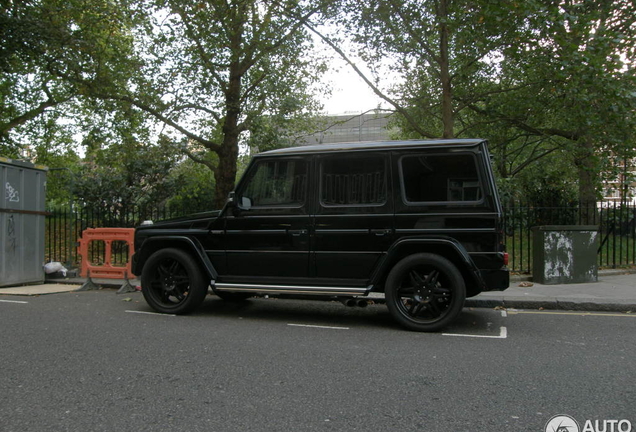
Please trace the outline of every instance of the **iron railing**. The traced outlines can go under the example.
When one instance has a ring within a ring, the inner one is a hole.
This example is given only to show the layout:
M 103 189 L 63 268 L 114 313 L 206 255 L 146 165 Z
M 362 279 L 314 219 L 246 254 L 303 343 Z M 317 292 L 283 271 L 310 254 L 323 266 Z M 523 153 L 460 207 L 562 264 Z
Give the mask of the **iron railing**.
M 611 202 L 589 204 L 578 204 L 567 206 L 532 206 L 521 203 L 515 203 L 505 207 L 504 228 L 506 248 L 510 256 L 510 269 L 515 272 L 524 273 L 532 273 L 532 228 L 536 226 L 553 225 L 595 225 L 599 227 L 600 237 L 598 253 L 598 265 L 603 268 L 615 268 L 636 265 L 636 206 Z M 46 261 L 59 261 L 73 266 L 78 264 L 76 243 L 82 231 L 87 228 L 117 227 L 121 228 L 138 226 L 145 220 L 157 221 L 185 215 L 189 212 L 181 208 L 157 207 L 137 207 L 83 208 L 74 208 L 71 213 L 68 207 L 50 208 L 46 221 Z M 112 257 L 113 262 L 126 262 L 128 251 L 115 249 L 114 253 L 122 255 Z M 103 252 L 101 246 L 97 243 L 89 253 L 98 255 Z
M 46 220 L 45 249 L 45 261 L 58 261 L 73 267 L 77 266 L 80 261 L 77 249 L 77 243 L 83 230 L 87 228 L 105 228 L 109 227 L 124 228 L 134 228 L 146 220 L 158 221 L 186 215 L 190 212 L 181 208 L 138 206 L 112 206 L 100 208 L 78 207 L 71 210 L 66 206 L 62 207 L 49 208 Z M 114 263 L 125 263 L 129 253 L 126 243 L 122 243 L 121 247 L 117 244 L 113 244 L 113 256 L 111 260 Z M 90 242 L 89 252 L 92 263 L 102 261 L 105 248 L 102 242 Z
M 521 203 L 516 203 L 505 208 L 504 226 L 506 247 L 510 258 L 510 269 L 515 272 L 526 273 L 531 273 L 533 252 L 532 235 L 532 227 L 551 225 L 591 225 L 598 226 L 600 237 L 598 252 L 598 265 L 602 268 L 616 268 L 636 265 L 636 206 L 612 202 L 590 203 L 579 203 L 568 206 L 532 206 Z

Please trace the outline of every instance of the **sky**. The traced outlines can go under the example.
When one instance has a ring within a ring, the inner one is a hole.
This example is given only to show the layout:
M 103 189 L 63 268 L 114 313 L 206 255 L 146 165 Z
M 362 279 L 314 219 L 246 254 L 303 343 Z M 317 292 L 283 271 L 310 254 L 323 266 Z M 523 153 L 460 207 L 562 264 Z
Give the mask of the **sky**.
M 333 53 L 331 53 L 329 63 L 330 69 L 323 78 L 323 82 L 331 85 L 332 89 L 331 95 L 324 96 L 320 99 L 324 106 L 323 112 L 330 114 L 360 113 L 377 108 L 379 104 L 383 108 L 389 108 L 388 104 L 377 96 L 368 86 L 352 69 L 342 58 Z M 364 63 L 354 55 L 350 54 L 352 61 L 354 61 L 357 67 L 370 78 L 372 76 Z M 390 67 L 387 64 L 387 70 L 383 80 L 386 83 L 398 80 L 390 71 Z M 325 48 L 322 44 L 322 48 L 325 52 L 330 53 L 330 48 Z M 320 41 L 316 40 L 317 44 L 321 45 Z
M 332 83 L 333 89 L 332 94 L 322 98 L 321 101 L 324 105 L 324 112 L 328 114 L 341 114 L 354 112 L 358 113 L 377 108 L 378 104 L 385 108 L 387 104 L 374 94 L 373 92 L 359 76 L 349 68 L 344 67 L 337 71 L 332 71 L 325 78 Z

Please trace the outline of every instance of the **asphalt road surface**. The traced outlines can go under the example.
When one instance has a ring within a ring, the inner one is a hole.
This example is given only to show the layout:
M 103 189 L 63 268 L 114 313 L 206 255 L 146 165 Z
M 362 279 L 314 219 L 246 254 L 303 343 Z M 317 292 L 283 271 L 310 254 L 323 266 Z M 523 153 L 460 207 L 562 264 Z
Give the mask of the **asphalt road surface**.
M 626 420 L 636 432 L 636 315 L 464 309 L 459 321 L 443 333 L 429 334 L 405 331 L 394 324 L 383 304 L 360 309 L 348 308 L 337 302 L 260 299 L 235 304 L 210 296 L 196 313 L 187 317 L 153 314 L 139 293 L 117 295 L 110 290 L 31 297 L 0 296 L 0 431 L 390 431 L 544 431 L 549 418 L 562 413 L 576 418 L 582 429 L 586 421 Z

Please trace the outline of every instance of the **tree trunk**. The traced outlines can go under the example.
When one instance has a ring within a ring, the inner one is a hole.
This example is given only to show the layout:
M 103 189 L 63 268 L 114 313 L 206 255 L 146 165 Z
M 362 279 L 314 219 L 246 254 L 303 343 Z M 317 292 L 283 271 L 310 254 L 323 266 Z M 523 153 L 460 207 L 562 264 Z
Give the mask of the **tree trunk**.
M 439 58 L 440 76 L 442 91 L 442 111 L 443 133 L 443 138 L 454 138 L 454 120 L 452 102 L 452 91 L 450 71 L 449 48 L 449 29 L 447 24 L 448 10 L 448 0 L 441 0 L 438 12 L 438 16 L 440 23 L 440 54 Z
M 216 183 L 215 188 L 215 207 L 220 210 L 225 204 L 228 194 L 234 189 L 236 176 L 239 144 L 239 138 L 241 131 L 239 124 L 241 112 L 242 80 L 245 70 L 241 63 L 241 59 L 243 35 L 243 28 L 245 21 L 244 10 L 239 6 L 232 18 L 232 24 L 229 31 L 230 49 L 233 54 L 230 61 L 227 87 L 225 89 L 225 114 L 222 127 L 223 139 L 221 149 L 217 151 L 219 162 L 214 174 Z
M 218 152 L 218 156 L 219 160 L 217 168 L 214 173 L 215 179 L 215 194 L 214 205 L 215 209 L 222 209 L 225 204 L 228 195 L 234 188 L 237 169 L 238 145 L 238 139 L 234 144 L 230 143 L 227 136 L 225 137 L 222 151 Z
M 579 200 L 587 204 L 595 204 L 597 199 L 597 180 L 598 173 L 596 161 L 594 154 L 594 150 L 592 142 L 588 139 L 585 138 L 579 141 L 579 146 L 577 152 L 577 158 L 575 162 L 577 168 L 579 181 Z
M 579 143 L 575 164 L 577 168 L 578 174 L 579 199 L 581 207 L 581 211 L 580 220 L 582 225 L 594 225 L 598 223 L 597 212 L 597 197 L 598 169 L 595 158 L 593 145 L 590 139 L 584 137 Z
M 223 134 L 223 140 L 221 148 L 217 153 L 219 160 L 217 168 L 215 171 L 215 208 L 221 209 L 225 203 L 228 195 L 234 188 L 237 169 L 238 150 L 239 146 L 238 144 L 240 132 L 239 126 L 241 87 L 241 76 L 238 72 L 238 63 L 231 66 L 230 78 L 228 87 L 226 91 L 226 114 L 222 128 Z

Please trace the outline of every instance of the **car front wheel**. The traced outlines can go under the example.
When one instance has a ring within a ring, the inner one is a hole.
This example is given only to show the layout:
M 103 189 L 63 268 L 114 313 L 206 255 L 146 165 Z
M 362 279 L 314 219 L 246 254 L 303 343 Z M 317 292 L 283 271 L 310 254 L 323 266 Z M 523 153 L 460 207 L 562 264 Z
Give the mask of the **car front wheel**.
M 162 313 L 183 314 L 191 312 L 203 302 L 208 290 L 208 286 L 199 267 L 189 254 L 179 249 L 161 249 L 150 256 L 143 268 L 141 279 L 142 293 L 147 303 L 155 310 Z

